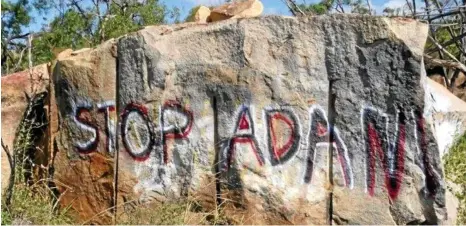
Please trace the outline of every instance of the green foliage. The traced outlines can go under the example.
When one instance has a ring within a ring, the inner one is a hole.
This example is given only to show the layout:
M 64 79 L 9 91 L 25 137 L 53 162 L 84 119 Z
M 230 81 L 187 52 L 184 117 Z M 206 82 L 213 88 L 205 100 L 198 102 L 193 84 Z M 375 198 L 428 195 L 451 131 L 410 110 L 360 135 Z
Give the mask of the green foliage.
M 130 6 L 125 9 L 122 9 L 114 3 L 110 7 L 110 13 L 111 17 L 102 21 L 99 25 L 99 30 L 97 35 L 101 35 L 101 39 L 96 37 L 98 41 L 102 41 L 118 37 L 127 33 L 135 31 L 145 26 L 150 25 L 158 24 L 164 21 L 165 12 L 165 8 L 160 5 L 157 0 L 149 0 L 142 4 L 134 4 Z
M 437 42 L 441 44 L 453 39 L 448 31 L 447 27 L 440 27 L 435 30 L 435 37 L 437 40 Z M 458 46 L 453 43 L 453 44 L 446 46 L 445 49 L 454 56 L 458 59 L 460 59 L 460 54 L 461 54 L 459 49 Z M 433 49 L 436 45 L 429 39 L 428 38 L 425 49 L 428 50 Z M 453 26 L 451 27 L 450 27 L 454 33 L 455 34 L 461 34 L 460 27 L 458 26 Z M 438 51 L 436 51 L 431 54 L 428 54 L 436 58 L 440 58 L 438 54 Z M 454 23 L 454 21 L 445 21 L 444 24 L 450 23 Z M 432 32 L 430 32 L 431 34 L 432 36 Z
M 29 26 L 31 9 L 35 9 L 43 15 L 58 14 L 50 23 L 34 36 L 32 46 L 33 64 L 39 64 L 49 62 L 53 59 L 56 53 L 67 48 L 77 49 L 95 46 L 109 39 L 118 37 L 130 32 L 138 30 L 145 26 L 163 23 L 166 16 L 174 17 L 174 22 L 178 22 L 179 9 L 168 10 L 157 0 L 116 0 L 112 1 L 102 0 L 84 0 L 80 1 L 70 0 L 31 0 L 32 3 L 27 0 L 21 0 L 14 4 L 9 1 L 2 0 L 2 69 L 8 73 L 23 70 L 27 67 L 27 60 L 26 44 L 24 37 L 18 43 L 6 42 L 7 38 L 21 34 L 23 28 Z
M 1 34 L 2 38 L 1 45 L 2 50 L 1 55 L 2 67 L 2 71 L 7 72 L 11 69 L 14 69 L 24 67 L 24 62 L 17 63 L 18 61 L 22 61 L 24 55 L 25 43 L 20 40 L 24 38 L 24 34 L 22 32 L 22 27 L 28 26 L 31 20 L 29 13 L 30 8 L 29 4 L 27 0 L 20 0 L 16 2 L 13 2 L 2 0 L 1 4 Z
M 305 13 L 311 15 L 320 15 L 328 13 L 330 9 L 328 4 L 325 3 L 327 2 L 322 2 L 318 3 L 312 4 L 305 5 L 307 4 L 300 4 L 299 7 Z
M 21 0 L 14 3 L 8 1 L 2 0 L 1 2 L 2 8 L 1 6 L 2 20 L 2 37 L 6 36 L 9 37 L 21 34 L 21 27 L 29 25 L 31 19 L 29 13 L 30 7 L 27 0 Z
M 10 224 L 23 224 L 46 225 L 52 224 L 55 225 L 72 224 L 73 222 L 68 209 L 58 210 L 54 210 L 53 202 L 45 189 L 45 186 L 33 188 L 25 185 L 17 184 L 12 197 L 12 202 L 9 208 L 7 208 L 2 204 L 1 217 L 1 225 Z
M 350 6 L 351 10 L 351 13 L 368 14 L 370 13 L 369 8 L 365 5 L 366 3 L 362 0 L 343 0 L 339 2 L 340 1 L 330 0 L 322 0 L 321 2 L 309 4 L 298 4 L 298 6 L 305 14 L 310 15 L 320 15 L 329 13 L 333 8 L 337 8 L 337 9 L 342 11 L 343 10 L 341 6 Z M 337 5 L 340 4 L 340 6 Z
M 445 167 L 445 174 L 447 179 L 460 186 L 460 188 L 455 193 L 455 194 L 459 201 L 459 206 L 457 219 L 456 223 L 461 225 L 466 223 L 466 161 L 466 132 L 460 137 L 458 138 L 456 142 L 449 151 L 444 157 Z

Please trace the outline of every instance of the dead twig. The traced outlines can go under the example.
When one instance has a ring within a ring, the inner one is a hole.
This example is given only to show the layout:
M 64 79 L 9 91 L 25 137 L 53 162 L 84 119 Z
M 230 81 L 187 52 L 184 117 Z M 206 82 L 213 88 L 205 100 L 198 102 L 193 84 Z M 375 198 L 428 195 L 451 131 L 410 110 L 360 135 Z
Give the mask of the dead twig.
M 424 54 L 424 58 L 426 62 L 427 65 L 435 66 L 439 66 L 448 68 L 454 70 L 459 70 L 463 72 L 464 73 L 466 73 L 466 67 L 462 64 L 459 62 L 452 61 L 439 59 L 434 58 L 426 54 Z
M 5 145 L 3 139 L 1 139 L 1 143 L 2 147 L 5 152 L 7 156 L 8 161 L 10 166 L 10 173 L 8 186 L 6 192 L 6 197 L 5 204 L 8 208 L 10 206 L 11 202 L 15 180 L 15 165 L 16 159 L 15 161 L 16 156 L 14 152 L 11 154 L 9 149 L 7 145 Z
M 304 16 L 306 15 L 300 8 L 296 3 L 294 0 L 282 0 L 287 6 L 291 12 L 294 16 Z
M 438 48 L 446 54 L 453 60 L 457 62 L 458 68 L 463 71 L 466 71 L 466 66 L 463 64 L 454 56 L 450 53 L 441 45 L 437 42 L 429 35 L 428 37 L 437 47 Z

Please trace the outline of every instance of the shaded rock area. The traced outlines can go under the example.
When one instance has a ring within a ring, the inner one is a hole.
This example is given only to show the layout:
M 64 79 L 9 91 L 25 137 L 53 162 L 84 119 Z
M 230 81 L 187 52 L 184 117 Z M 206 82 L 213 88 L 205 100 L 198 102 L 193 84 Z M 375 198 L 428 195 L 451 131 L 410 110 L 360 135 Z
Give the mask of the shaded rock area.
M 232 224 L 328 224 L 330 220 L 336 224 L 440 224 L 448 221 L 445 205 L 445 184 L 440 157 L 446 146 L 440 141 L 440 128 L 446 121 L 464 125 L 465 119 L 450 112 L 460 111 L 462 101 L 445 94 L 445 89 L 427 78 L 424 71 L 422 55 L 428 29 L 427 25 L 413 20 L 341 14 L 298 18 L 274 16 L 236 20 L 258 14 L 247 9 L 260 9 L 255 0 L 242 2 L 249 5 L 234 10 L 224 6 L 211 11 L 232 19 L 210 24 L 188 24 L 151 26 L 116 40 L 111 40 L 94 49 L 64 52 L 54 66 L 51 89 L 49 141 L 53 147 L 54 178 L 61 194 L 61 205 L 73 208 L 83 223 L 112 224 L 112 216 L 123 217 L 131 214 L 132 210 L 147 203 L 164 202 L 195 197 L 204 208 L 214 210 L 220 206 Z

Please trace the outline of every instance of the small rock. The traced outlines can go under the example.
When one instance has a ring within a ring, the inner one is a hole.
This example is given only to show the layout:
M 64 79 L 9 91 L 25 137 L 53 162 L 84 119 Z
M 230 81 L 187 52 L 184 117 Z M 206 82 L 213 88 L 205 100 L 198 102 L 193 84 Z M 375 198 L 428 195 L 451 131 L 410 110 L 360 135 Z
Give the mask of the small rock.
M 231 18 L 245 18 L 256 17 L 260 15 L 263 11 L 263 4 L 258 0 L 244 0 L 242 1 L 237 1 L 230 3 L 225 4 L 213 9 L 210 15 L 210 22 L 220 21 Z
M 197 10 L 194 16 L 194 22 L 204 23 L 208 22 L 211 12 L 209 8 L 205 6 L 200 6 Z

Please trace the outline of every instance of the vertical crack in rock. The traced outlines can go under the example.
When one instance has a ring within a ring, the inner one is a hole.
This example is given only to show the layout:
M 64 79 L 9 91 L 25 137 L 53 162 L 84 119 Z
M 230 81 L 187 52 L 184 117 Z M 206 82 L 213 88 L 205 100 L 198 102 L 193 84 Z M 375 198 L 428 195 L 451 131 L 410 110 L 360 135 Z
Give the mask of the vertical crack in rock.
M 216 204 L 218 207 L 221 203 L 221 195 L 220 174 L 220 145 L 218 129 L 218 118 L 217 103 L 217 99 L 215 95 L 212 95 L 211 105 L 212 107 L 213 112 L 214 126 L 213 125 L 214 131 L 215 155 L 214 165 L 215 179 L 215 187 L 216 195 L 215 193 L 216 200 Z
M 329 130 L 328 143 L 331 145 L 328 145 L 328 181 L 329 185 L 328 196 L 328 223 L 330 225 L 332 224 L 333 212 L 333 185 L 334 187 L 333 174 L 334 170 L 333 169 L 333 144 L 335 140 L 334 134 L 335 114 L 335 96 L 332 91 L 333 85 L 333 80 L 329 80 L 328 106 L 328 116 Z
M 333 92 L 334 80 L 337 76 L 335 75 L 336 71 L 334 64 L 334 57 L 336 57 L 334 45 L 335 41 L 333 36 L 330 35 L 325 38 L 326 49 L 325 47 L 325 64 L 327 72 L 328 86 L 328 122 L 329 134 L 327 138 L 328 146 L 328 186 L 327 190 L 328 194 L 327 199 L 327 224 L 331 225 L 333 222 L 333 148 L 334 136 L 335 110 L 335 96 Z M 324 29 L 326 33 L 331 34 L 336 29 L 332 26 L 330 29 L 327 23 L 324 22 Z
M 115 59 L 116 61 L 116 80 L 115 99 L 115 107 L 117 110 L 116 120 L 115 125 L 116 125 L 114 134 L 115 134 L 115 140 L 114 169 L 114 181 L 113 185 L 114 187 L 113 194 L 113 198 L 112 202 L 114 207 L 113 212 L 113 224 L 116 224 L 117 211 L 118 199 L 118 184 L 119 162 L 119 154 L 120 150 L 119 139 L 120 117 L 120 97 L 119 93 L 120 81 L 119 71 L 120 67 L 120 55 L 118 52 L 119 49 L 117 44 L 115 44 L 117 49 L 117 55 Z

